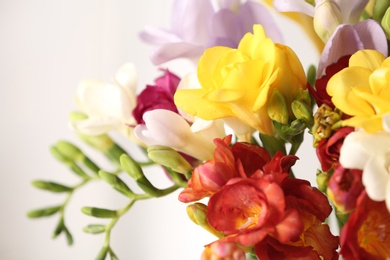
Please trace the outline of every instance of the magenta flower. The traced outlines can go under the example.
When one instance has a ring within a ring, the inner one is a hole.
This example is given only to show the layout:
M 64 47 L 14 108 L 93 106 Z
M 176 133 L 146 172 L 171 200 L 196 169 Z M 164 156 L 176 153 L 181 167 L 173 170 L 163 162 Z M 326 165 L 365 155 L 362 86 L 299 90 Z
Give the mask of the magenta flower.
M 259 24 L 263 25 L 267 36 L 271 38 L 275 42 L 281 42 L 281 35 L 272 17 L 264 6 L 254 1 L 247 1 L 241 4 L 239 0 L 221 0 L 218 7 L 214 8 L 211 0 L 175 0 L 173 6 L 171 21 L 171 28 L 167 30 L 153 27 L 147 27 L 140 34 L 140 38 L 146 42 L 157 46 L 151 56 L 152 62 L 157 65 L 178 58 L 186 58 L 194 60 L 198 59 L 206 48 L 219 45 L 235 48 L 245 33 L 252 31 L 253 24 Z
M 180 78 L 167 70 L 164 70 L 165 74 L 155 80 L 155 85 L 147 85 L 145 89 L 138 95 L 137 100 L 137 104 L 133 111 L 133 116 L 138 124 L 143 124 L 145 123 L 142 117 L 145 112 L 150 111 L 156 109 L 162 109 L 169 110 L 173 112 L 178 113 L 178 111 L 175 104 L 174 105 L 173 97 L 177 87 L 180 81 Z

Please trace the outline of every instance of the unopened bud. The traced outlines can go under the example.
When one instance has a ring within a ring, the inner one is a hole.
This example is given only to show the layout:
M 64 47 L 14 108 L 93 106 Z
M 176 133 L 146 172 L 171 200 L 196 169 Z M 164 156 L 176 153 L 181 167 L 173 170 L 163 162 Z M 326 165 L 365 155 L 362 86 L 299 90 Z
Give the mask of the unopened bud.
M 40 189 L 58 193 L 67 192 L 74 190 L 70 187 L 60 184 L 53 182 L 48 181 L 44 181 L 36 180 L 38 181 L 33 181 L 32 184 L 35 187 Z
M 158 164 L 165 166 L 171 169 L 176 172 L 184 174 L 187 172 L 192 170 L 192 167 L 188 161 L 176 151 L 169 147 L 156 145 L 157 146 L 152 146 L 148 147 L 147 152 L 148 152 L 148 156 L 150 159 Z
M 61 206 L 52 206 L 54 207 L 49 207 L 41 209 L 34 210 L 27 213 L 27 216 L 30 218 L 34 218 L 45 217 L 50 216 L 58 212 L 61 208 Z
M 288 108 L 284 97 L 280 91 L 276 89 L 272 91 L 268 105 L 267 109 L 268 115 L 271 119 L 279 123 L 283 124 L 287 124 L 289 119 L 289 117 Z
M 83 152 L 77 147 L 71 143 L 66 141 L 58 141 L 55 146 L 58 152 L 65 158 L 66 158 L 71 161 L 75 161 L 80 162 L 83 160 L 85 156 Z
M 390 6 L 390 1 L 388 0 L 376 0 L 374 5 L 373 7 L 373 11 L 372 18 L 378 22 L 381 23 L 381 20 L 383 23 L 383 18 L 388 10 L 388 9 Z M 383 24 L 382 25 L 383 27 Z
M 390 41 L 390 6 L 385 13 L 381 21 L 381 24 L 384 31 L 386 35 L 387 39 L 389 39 Z M 390 0 L 389 3 L 390 5 Z
M 328 172 L 324 172 L 319 170 L 317 173 L 316 178 L 316 180 L 318 187 L 319 190 L 325 193 L 327 189 L 330 176 Z
M 333 33 L 336 28 L 342 23 L 342 18 L 341 13 L 336 3 L 332 1 L 323 1 L 322 3 L 316 6 L 315 11 L 313 22 L 314 24 L 314 28 L 317 34 L 322 40 L 323 42 L 327 42 L 327 41 Z
M 313 124 L 313 120 L 312 109 L 305 103 L 299 100 L 294 100 L 291 105 L 292 110 L 295 117 L 298 119 L 304 121 L 310 128 Z
M 207 219 L 207 206 L 201 203 L 194 203 L 186 207 L 189 218 L 196 224 L 204 228 L 204 229 L 218 237 L 223 237 L 223 233 L 220 232 L 214 229 L 209 223 Z
M 100 218 L 113 218 L 118 217 L 118 215 L 117 211 L 113 210 L 104 209 L 100 208 L 90 207 L 84 207 L 81 209 L 84 214 L 95 217 Z
M 109 184 L 116 190 L 128 197 L 133 197 L 134 195 L 134 194 L 128 186 L 117 176 L 113 174 L 108 173 L 104 171 L 99 171 L 99 176 L 105 181 Z

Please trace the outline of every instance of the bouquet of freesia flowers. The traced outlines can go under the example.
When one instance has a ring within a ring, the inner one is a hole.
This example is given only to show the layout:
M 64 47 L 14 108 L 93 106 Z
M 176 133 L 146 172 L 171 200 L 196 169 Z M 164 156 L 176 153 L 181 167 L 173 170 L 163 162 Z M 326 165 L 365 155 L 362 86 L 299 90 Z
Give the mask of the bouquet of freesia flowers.
M 92 207 L 81 208 L 83 213 L 94 217 L 111 219 L 109 223 L 88 225 L 84 230 L 89 233 L 105 233 L 107 237 L 96 259 L 117 258 L 110 244 L 110 234 L 116 223 L 137 201 L 164 196 L 181 189 L 177 203 L 188 203 L 187 212 L 191 220 L 215 236 L 215 241 L 206 241 L 202 259 L 245 259 L 249 257 L 261 259 L 338 259 L 340 254 L 344 259 L 390 259 L 390 61 L 388 57 L 390 33 L 390 0 L 276 0 L 272 1 L 206 0 L 175 0 L 173 6 L 171 30 L 147 27 L 140 34 L 141 40 L 157 46 L 151 55 L 152 63 L 160 67 L 161 76 L 156 77 L 154 85 L 148 85 L 138 95 L 135 67 L 131 64 L 124 64 L 114 76 L 112 83 L 90 80 L 80 82 L 76 98 L 80 111 L 71 113 L 70 125 L 85 142 L 109 158 L 117 168 L 114 172 L 103 169 L 73 144 L 61 140 L 51 148 L 52 154 L 80 177 L 81 182 L 73 187 L 50 181 L 34 181 L 33 185 L 41 189 L 69 194 L 65 202 L 58 206 L 34 210 L 28 213 L 31 218 L 59 214 L 60 219 L 53 236 L 64 233 L 72 244 L 72 236 L 64 220 L 64 211 L 74 190 L 95 179 L 103 180 L 130 200 L 123 209 L 114 210 Z M 301 23 L 316 43 L 321 53 L 319 64 L 305 70 L 296 54 L 282 42 L 282 36 L 267 9 L 272 7 Z M 310 133 L 319 164 L 316 187 L 306 180 L 295 177 L 293 167 L 297 159 L 296 153 L 303 141 L 305 132 Z M 148 156 L 146 161 L 138 161 L 109 136 L 110 131 L 119 131 Z M 196 71 L 181 78 L 162 65 L 177 58 L 186 58 L 196 65 Z M 159 164 L 161 173 L 171 179 L 172 185 L 164 189 L 157 188 L 144 174 L 144 167 Z M 335 213 L 341 233 L 332 234 L 327 219 Z M 142 192 L 134 192 L 124 180 L 122 174 L 130 175 Z

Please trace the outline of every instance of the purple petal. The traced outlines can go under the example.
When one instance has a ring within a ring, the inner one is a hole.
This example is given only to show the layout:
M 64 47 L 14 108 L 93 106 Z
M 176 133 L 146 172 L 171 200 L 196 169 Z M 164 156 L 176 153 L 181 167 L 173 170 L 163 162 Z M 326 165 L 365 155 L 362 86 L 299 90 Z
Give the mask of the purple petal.
M 165 29 L 157 28 L 149 26 L 145 26 L 144 30 L 139 33 L 139 37 L 144 41 L 150 44 L 158 45 L 167 43 L 172 42 L 177 42 L 182 40 L 176 35 L 169 31 Z
M 213 17 L 211 28 L 211 35 L 214 36 L 210 40 L 208 47 L 217 46 L 225 46 L 233 48 L 237 48 L 238 45 L 241 39 L 244 34 L 243 33 L 242 24 L 237 15 L 228 9 L 222 9 L 216 13 Z M 251 27 L 250 31 L 253 29 Z
M 324 72 L 326 67 L 338 61 L 342 57 L 346 55 L 350 55 L 363 48 L 363 44 L 361 41 L 359 36 L 354 28 L 351 25 L 343 24 L 338 26 L 332 35 L 327 42 L 325 46 L 321 55 L 317 73 L 317 78 L 320 78 Z
M 364 49 L 373 49 L 378 51 L 382 53 L 386 57 L 388 56 L 388 52 L 387 41 L 386 36 L 381 26 L 375 21 L 371 19 L 369 19 L 362 22 L 358 23 L 353 26 L 358 34 L 364 46 Z
M 187 58 L 191 59 L 200 57 L 204 50 L 204 47 L 202 46 L 184 42 L 177 42 L 175 43 L 169 43 L 159 46 L 153 51 L 151 55 L 151 59 L 154 65 L 159 65 L 170 60 L 178 58 Z
M 248 1 L 242 5 L 238 15 L 240 20 L 242 24 L 242 36 L 247 32 L 252 32 L 253 28 L 253 24 L 261 24 L 264 28 L 267 37 L 271 38 L 274 42 L 281 43 L 283 42 L 282 35 L 278 27 L 270 13 L 265 7 L 258 3 L 250 1 Z
M 172 31 L 185 41 L 194 43 L 198 43 L 200 45 L 206 45 L 207 41 L 209 37 L 209 28 L 212 16 L 214 12 L 213 7 L 210 0 L 206 0 L 175 0 L 173 4 L 173 9 L 172 14 L 171 25 Z

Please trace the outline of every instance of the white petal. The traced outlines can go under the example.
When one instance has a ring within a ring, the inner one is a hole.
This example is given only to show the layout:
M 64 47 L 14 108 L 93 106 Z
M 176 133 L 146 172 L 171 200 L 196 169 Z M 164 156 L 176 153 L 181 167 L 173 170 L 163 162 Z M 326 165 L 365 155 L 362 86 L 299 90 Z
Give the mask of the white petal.
M 388 169 L 384 166 L 386 166 L 385 158 L 384 154 L 381 156 L 372 156 L 367 162 L 363 170 L 362 181 L 366 188 L 367 194 L 372 200 L 377 201 L 384 201 L 386 198 L 386 191 L 387 185 L 389 181 L 390 175 L 389 177 Z
M 280 12 L 300 12 L 313 17 L 314 15 L 314 6 L 313 6 L 305 1 L 301 0 L 296 1 L 292 0 L 274 0 L 273 5 L 276 10 Z
M 390 114 L 387 114 L 383 116 L 382 119 L 382 124 L 385 131 L 390 134 Z
M 341 164 L 344 168 L 348 168 L 363 169 L 370 155 L 370 149 L 364 145 L 367 144 L 368 136 L 366 133 L 358 132 L 352 132 L 346 137 L 342 146 L 340 150 L 340 156 L 339 160 Z
M 178 148 L 186 145 L 186 140 L 191 133 L 189 124 L 179 115 L 171 111 L 162 109 L 158 109 L 149 111 L 144 114 L 143 117 L 146 126 L 151 136 L 158 141 L 160 145 Z
M 132 106 L 126 91 L 122 88 L 113 84 L 105 83 L 100 81 L 94 80 L 85 80 L 87 81 L 82 81 L 79 85 L 76 98 L 81 110 L 89 116 L 92 117 L 114 117 L 120 119 L 127 119 L 131 116 Z
M 93 135 L 94 136 L 104 134 L 112 130 L 117 130 L 122 124 L 118 119 L 110 117 L 102 117 L 98 118 L 90 118 L 83 120 L 79 120 L 71 122 L 70 123 L 69 125 L 71 129 L 83 134 L 89 135 Z
M 119 85 L 124 88 L 128 90 L 131 95 L 135 95 L 138 79 L 137 72 L 134 64 L 130 63 L 126 63 L 119 68 L 114 77 L 114 81 Z

